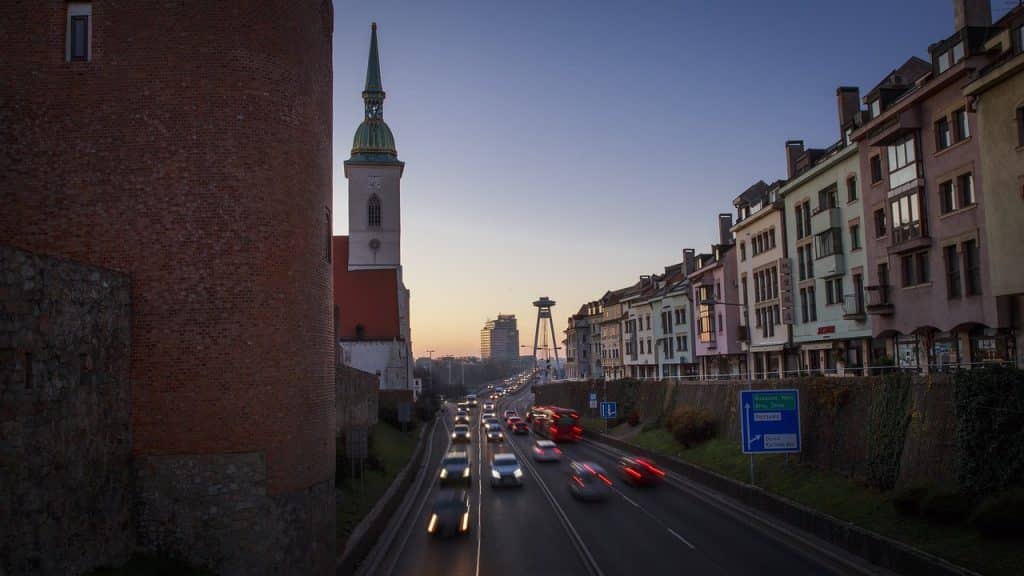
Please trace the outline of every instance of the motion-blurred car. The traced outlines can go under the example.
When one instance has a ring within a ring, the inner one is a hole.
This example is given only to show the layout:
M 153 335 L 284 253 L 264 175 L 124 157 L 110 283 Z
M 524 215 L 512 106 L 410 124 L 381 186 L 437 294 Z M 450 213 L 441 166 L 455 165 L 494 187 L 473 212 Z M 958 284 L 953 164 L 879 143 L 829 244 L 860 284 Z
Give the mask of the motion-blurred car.
M 454 451 L 446 454 L 441 463 L 441 469 L 439 474 L 440 482 L 442 486 L 454 483 L 462 483 L 469 485 L 471 481 L 471 469 L 467 452 L 460 451 Z
M 504 434 L 501 429 L 500 425 L 496 423 L 488 424 L 485 430 L 486 434 L 486 438 L 488 442 L 502 442 L 504 439 Z
M 438 536 L 462 534 L 468 532 L 469 527 L 470 504 L 467 490 L 441 490 L 434 502 L 432 512 L 427 528 L 429 534 Z
M 503 412 L 503 418 L 506 422 L 507 423 L 509 419 L 509 418 L 516 417 L 518 416 L 517 412 L 513 409 L 508 409 Z
M 469 424 L 470 422 L 469 414 L 466 411 L 460 410 L 456 414 L 454 420 L 455 424 Z
M 523 472 L 514 453 L 500 453 L 494 455 L 491 464 L 491 485 L 496 487 L 499 486 L 522 486 L 522 482 Z
M 470 394 L 472 395 L 467 395 L 467 405 L 470 407 L 475 407 L 478 405 L 478 401 L 476 395 Z
M 494 402 L 490 401 L 485 401 L 482 406 L 482 411 L 485 412 L 494 412 L 495 410 L 495 406 Z
M 625 480 L 636 485 L 653 485 L 659 483 L 665 476 L 665 472 L 646 459 L 637 457 L 623 457 L 618 460 L 618 469 Z
M 454 426 L 451 438 L 453 443 L 470 443 L 471 439 L 470 430 L 468 424 L 458 424 Z
M 529 426 L 524 422 L 521 419 L 516 418 L 510 419 L 511 423 L 511 427 L 513 434 L 524 435 L 529 433 Z
M 602 500 L 607 498 L 611 490 L 612 482 L 602 467 L 592 462 L 579 462 L 575 461 L 570 464 L 570 473 L 569 488 L 574 497 L 584 500 Z
M 556 462 L 561 460 L 561 451 L 553 441 L 549 440 L 538 440 L 534 443 L 533 452 L 533 459 L 539 462 Z

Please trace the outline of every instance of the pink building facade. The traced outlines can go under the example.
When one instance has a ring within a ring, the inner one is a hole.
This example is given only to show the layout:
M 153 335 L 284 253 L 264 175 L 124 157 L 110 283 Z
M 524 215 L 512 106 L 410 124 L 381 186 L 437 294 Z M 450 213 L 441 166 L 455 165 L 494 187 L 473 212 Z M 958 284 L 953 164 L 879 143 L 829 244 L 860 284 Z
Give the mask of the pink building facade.
M 720 242 L 712 247 L 711 253 L 697 255 L 695 272 L 689 275 L 694 305 L 695 327 L 695 337 L 694 350 L 701 379 L 733 378 L 747 375 L 746 353 L 740 342 L 746 339 L 745 326 L 741 326 L 742 302 L 737 280 L 737 261 L 732 252 L 734 245 L 731 231 L 733 217 L 729 214 L 719 214 Z

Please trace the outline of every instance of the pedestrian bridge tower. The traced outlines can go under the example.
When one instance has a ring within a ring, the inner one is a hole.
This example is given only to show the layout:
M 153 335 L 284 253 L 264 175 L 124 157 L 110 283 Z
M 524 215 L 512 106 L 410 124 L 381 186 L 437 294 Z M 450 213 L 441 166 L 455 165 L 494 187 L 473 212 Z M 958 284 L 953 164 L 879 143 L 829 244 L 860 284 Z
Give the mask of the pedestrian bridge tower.
M 543 349 L 548 360 L 550 360 L 550 356 L 549 349 L 546 343 L 547 339 L 547 330 L 544 334 L 544 344 L 538 347 L 538 338 L 540 335 L 545 318 L 549 325 L 552 343 L 551 346 L 555 353 L 555 370 L 557 374 L 559 361 L 558 356 L 557 338 L 556 336 L 551 313 L 551 309 L 556 303 L 544 295 L 532 304 L 538 308 L 538 312 L 533 351 L 534 362 L 535 368 L 538 367 L 538 349 Z

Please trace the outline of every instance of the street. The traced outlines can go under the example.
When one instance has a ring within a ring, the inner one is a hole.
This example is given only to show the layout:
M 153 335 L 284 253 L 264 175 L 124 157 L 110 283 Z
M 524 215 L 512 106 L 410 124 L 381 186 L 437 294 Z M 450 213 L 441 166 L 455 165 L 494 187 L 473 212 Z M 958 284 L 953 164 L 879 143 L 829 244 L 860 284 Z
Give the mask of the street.
M 478 420 L 480 409 L 472 409 L 472 442 L 465 446 L 470 455 L 472 471 L 470 533 L 444 539 L 429 535 L 426 531 L 438 485 L 439 462 L 447 446 L 456 406 L 447 406 L 440 424 L 434 428 L 427 476 L 406 519 L 394 519 L 404 523 L 374 574 L 501 574 L 513 572 L 532 574 L 586 574 L 603 575 L 647 573 L 737 574 L 791 573 L 813 575 L 855 573 L 861 571 L 841 553 L 794 542 L 783 531 L 773 534 L 745 520 L 734 510 L 727 510 L 670 473 L 663 485 L 643 489 L 627 484 L 615 473 L 617 454 L 612 449 L 590 441 L 559 444 L 564 454 L 560 463 L 539 463 L 529 457 L 534 435 L 511 435 L 507 430 L 504 443 L 484 442 Z M 585 502 L 574 499 L 568 489 L 568 463 L 573 460 L 596 462 L 612 474 L 612 496 L 603 502 Z M 523 488 L 492 488 L 489 483 L 489 461 L 494 452 L 515 452 L 525 473 Z M 523 415 L 533 398 L 526 386 L 512 396 L 497 402 L 498 414 L 511 407 Z

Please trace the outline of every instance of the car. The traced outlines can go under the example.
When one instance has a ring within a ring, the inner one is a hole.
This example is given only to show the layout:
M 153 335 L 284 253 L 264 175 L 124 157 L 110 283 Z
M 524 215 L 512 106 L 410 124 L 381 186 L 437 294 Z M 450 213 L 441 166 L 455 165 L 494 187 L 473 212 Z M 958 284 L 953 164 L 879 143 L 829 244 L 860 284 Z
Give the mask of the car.
M 439 492 L 434 502 L 427 528 L 427 533 L 435 536 L 458 535 L 469 531 L 470 502 L 467 490 L 446 490 Z
M 512 424 L 511 428 L 513 433 L 518 435 L 523 434 L 529 434 L 529 426 L 524 422 L 520 419 L 511 419 L 515 420 Z
M 486 430 L 488 426 L 493 425 L 497 425 L 500 429 L 500 421 L 496 418 L 490 417 L 482 420 L 482 429 Z
M 478 403 L 476 395 L 467 395 L 467 405 L 471 407 L 475 407 L 479 404 Z
M 665 476 L 665 472 L 660 469 L 647 459 L 638 457 L 623 457 L 618 460 L 618 468 L 622 476 L 629 482 L 636 485 L 654 485 L 660 482 Z
M 534 443 L 533 452 L 533 459 L 539 462 L 556 462 L 561 460 L 561 451 L 553 441 L 549 440 L 538 440 Z
M 611 491 L 612 482 L 602 467 L 596 463 L 573 461 L 570 465 L 570 476 L 568 485 L 573 496 L 582 500 L 603 500 L 607 498 Z
M 513 417 L 518 416 L 517 412 L 513 409 L 509 409 L 504 411 L 503 416 L 502 418 L 507 422 L 509 418 Z
M 511 453 L 498 453 L 493 456 L 491 464 L 491 485 L 495 487 L 500 486 L 522 486 L 522 481 L 523 473 L 515 454 Z
M 494 412 L 495 410 L 495 406 L 494 402 L 490 401 L 485 401 L 482 406 L 482 411 L 485 412 Z
M 500 425 L 496 423 L 489 423 L 485 429 L 486 435 L 486 440 L 489 442 L 500 442 L 504 441 L 504 434 L 501 429 Z
M 471 470 L 468 453 L 463 451 L 453 451 L 446 454 L 441 463 L 439 475 L 439 479 L 442 486 L 454 483 L 461 483 L 470 484 L 471 480 Z
M 481 417 L 482 419 L 487 418 L 493 418 L 497 419 L 496 413 L 492 410 L 488 410 L 490 411 L 485 411 L 481 413 Z
M 465 411 L 460 411 L 456 413 L 454 420 L 454 424 L 469 424 L 470 420 L 469 416 Z
M 519 422 L 523 422 L 521 418 L 517 416 L 512 416 L 506 419 L 506 425 L 510 430 L 514 428 L 515 423 Z
M 469 427 L 467 424 L 458 424 L 454 426 L 451 436 L 452 443 L 471 443 L 471 437 Z

